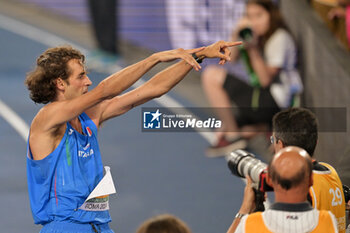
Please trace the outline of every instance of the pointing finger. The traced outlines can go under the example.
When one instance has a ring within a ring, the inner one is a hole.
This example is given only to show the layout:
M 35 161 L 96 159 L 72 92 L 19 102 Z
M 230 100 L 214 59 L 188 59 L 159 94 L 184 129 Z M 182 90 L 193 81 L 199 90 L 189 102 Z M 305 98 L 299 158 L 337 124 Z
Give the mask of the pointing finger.
M 225 42 L 223 47 L 231 47 L 235 46 L 240 45 L 244 42 L 241 41 L 237 41 L 239 42 Z

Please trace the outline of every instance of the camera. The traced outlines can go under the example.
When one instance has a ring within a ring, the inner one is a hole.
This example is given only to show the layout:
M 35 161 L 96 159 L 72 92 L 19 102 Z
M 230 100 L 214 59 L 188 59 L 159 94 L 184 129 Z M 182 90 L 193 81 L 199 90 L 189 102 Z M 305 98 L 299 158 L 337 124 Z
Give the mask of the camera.
M 249 175 L 252 180 L 253 184 L 252 186 L 255 192 L 256 202 L 256 211 L 264 211 L 264 204 L 263 206 L 265 192 L 269 191 L 273 191 L 273 188 L 267 184 L 266 180 L 267 170 L 267 164 L 256 158 L 253 154 L 248 152 L 244 150 L 239 149 L 232 152 L 226 157 L 227 162 L 229 168 L 233 175 L 243 178 Z M 343 185 L 343 189 L 345 200 L 345 205 L 350 199 L 350 189 L 347 185 Z M 349 214 L 347 209 L 347 216 Z
M 247 42 L 251 42 L 253 39 L 253 32 L 251 28 L 247 27 L 244 28 L 239 31 L 239 36 L 243 41 Z
M 232 173 L 233 174 L 239 177 L 245 178 L 246 176 L 250 176 L 253 182 L 253 188 L 258 191 L 264 193 L 267 191 L 273 191 L 272 187 L 269 186 L 266 181 L 267 168 L 267 164 L 263 163 L 262 161 L 258 159 L 252 154 L 244 150 L 236 150 L 230 153 L 226 158 L 227 162 L 228 162 L 228 166 Z
M 255 203 L 256 207 L 255 211 L 264 211 L 265 209 L 264 205 L 265 197 L 265 192 L 274 190 L 268 185 L 266 181 L 267 169 L 267 165 L 258 159 L 252 154 L 244 150 L 236 150 L 230 153 L 226 158 L 229 168 L 234 175 L 244 178 L 244 177 L 249 176 L 251 177 L 253 183 L 253 187 L 255 194 Z

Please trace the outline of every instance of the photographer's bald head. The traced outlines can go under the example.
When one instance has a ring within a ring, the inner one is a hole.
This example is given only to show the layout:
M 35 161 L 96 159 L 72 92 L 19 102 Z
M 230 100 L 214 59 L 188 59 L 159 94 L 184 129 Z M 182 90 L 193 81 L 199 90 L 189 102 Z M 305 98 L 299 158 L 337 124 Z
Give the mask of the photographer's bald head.
M 298 203 L 306 201 L 309 188 L 313 184 L 312 173 L 312 161 L 309 155 L 305 150 L 298 147 L 293 146 L 289 146 L 282 149 L 277 153 L 274 156 L 269 165 L 268 170 L 268 175 L 267 180 L 268 184 L 274 188 L 276 202 L 293 203 Z

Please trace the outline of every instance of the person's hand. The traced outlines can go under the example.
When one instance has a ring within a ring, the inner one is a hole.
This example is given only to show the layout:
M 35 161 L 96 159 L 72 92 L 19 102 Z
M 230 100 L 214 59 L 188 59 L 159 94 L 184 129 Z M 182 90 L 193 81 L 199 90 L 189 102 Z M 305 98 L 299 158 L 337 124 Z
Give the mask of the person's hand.
M 192 53 L 196 53 L 201 51 L 205 49 L 205 47 L 202 47 L 200 48 L 185 50 L 181 48 L 177 49 L 160 52 L 155 54 L 160 62 L 169 62 L 178 59 L 182 59 L 188 63 L 190 65 L 197 71 L 202 68 L 201 67 L 196 60 L 192 57 Z
M 341 7 L 334 7 L 336 8 L 332 8 L 328 13 L 328 17 L 330 20 L 334 20 L 336 18 L 345 18 L 346 16 L 346 12 L 345 8 Z
M 195 54 L 199 57 L 201 58 L 205 57 L 206 58 L 220 58 L 220 60 L 219 64 L 223 65 L 224 63 L 225 65 L 226 61 L 230 61 L 231 60 L 230 56 L 231 52 L 230 52 L 229 48 L 235 46 L 242 44 L 242 42 L 231 42 L 219 41 L 215 43 L 206 47 L 205 48 L 205 49 Z
M 256 208 L 255 203 L 255 195 L 254 191 L 252 187 L 252 183 L 253 183 L 250 177 L 248 176 L 246 177 L 247 183 L 244 192 L 244 196 L 243 200 L 239 213 L 246 214 L 252 213 L 255 209 Z

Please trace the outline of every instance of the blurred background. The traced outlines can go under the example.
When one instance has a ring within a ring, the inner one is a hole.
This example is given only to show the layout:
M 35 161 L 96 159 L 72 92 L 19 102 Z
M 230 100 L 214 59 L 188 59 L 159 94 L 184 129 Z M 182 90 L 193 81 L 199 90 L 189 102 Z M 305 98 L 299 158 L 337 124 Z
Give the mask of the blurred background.
M 116 1 L 70 0 L 0 0 L 0 145 L 2 161 L 0 165 L 0 197 L 2 204 L 0 211 L 1 232 L 39 232 L 40 226 L 34 226 L 30 210 L 27 191 L 25 161 L 26 157 L 26 133 L 31 121 L 41 106 L 32 102 L 24 85 L 25 74 L 35 65 L 36 57 L 49 47 L 70 43 L 87 55 L 87 64 L 90 72 L 89 76 L 95 85 L 105 77 L 127 65 L 132 64 L 158 51 L 181 47 L 186 49 L 207 45 L 219 40 L 229 40 L 238 21 L 244 13 L 245 0 L 120 0 Z M 186 221 L 194 233 L 226 232 L 240 204 L 244 185 L 241 180 L 231 175 L 223 158 L 213 159 L 205 157 L 204 150 L 212 141 L 214 136 L 210 134 L 186 133 L 141 133 L 141 108 L 137 108 L 122 116 L 107 122 L 100 132 L 100 146 L 104 163 L 110 166 L 118 194 L 111 198 L 112 229 L 116 232 L 134 232 L 142 221 L 156 214 L 171 213 Z M 298 67 L 304 86 L 300 106 L 330 108 L 346 108 L 346 118 L 349 123 L 350 85 L 349 27 L 346 1 L 328 0 L 275 1 L 279 7 L 298 48 Z M 349 124 L 338 132 L 325 131 L 320 133 L 319 141 L 315 154 L 316 160 L 328 162 L 336 168 L 344 184 L 350 185 L 350 146 Z M 208 107 L 209 105 L 201 86 L 199 73 L 192 71 L 187 78 L 165 97 L 146 103 L 146 107 Z M 263 160 L 268 161 L 271 155 L 264 137 L 252 142 L 251 149 Z M 337 121 L 336 117 L 327 115 L 327 111 L 323 111 L 320 116 L 330 124 Z M 161 64 L 144 77 L 143 82 L 166 66 Z M 227 69 L 235 69 L 228 65 Z

